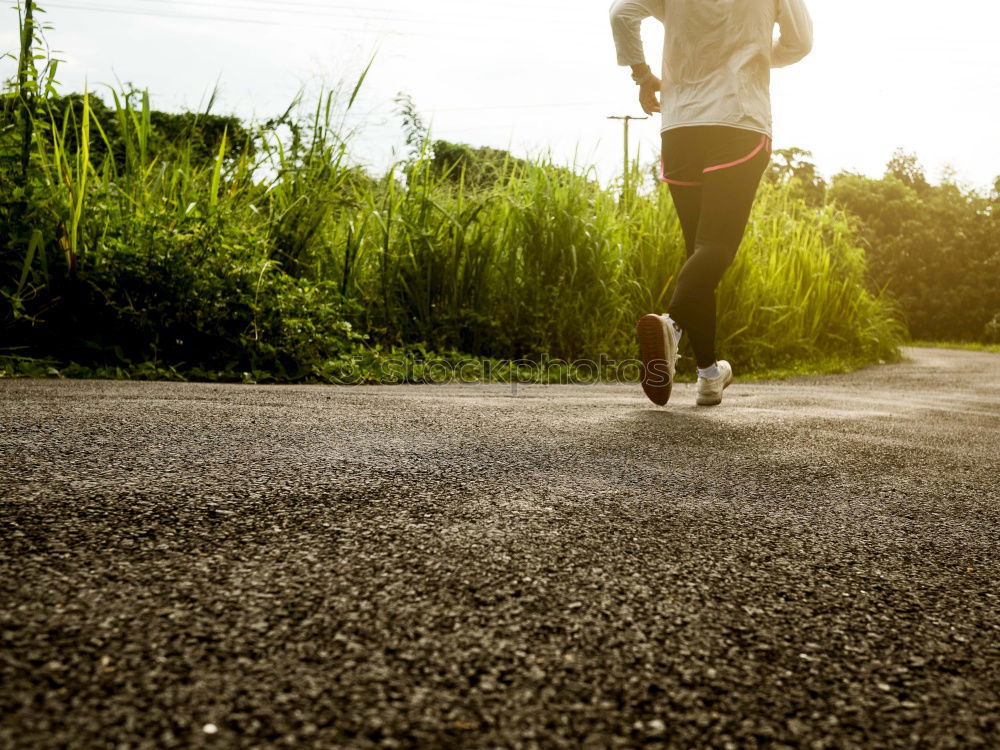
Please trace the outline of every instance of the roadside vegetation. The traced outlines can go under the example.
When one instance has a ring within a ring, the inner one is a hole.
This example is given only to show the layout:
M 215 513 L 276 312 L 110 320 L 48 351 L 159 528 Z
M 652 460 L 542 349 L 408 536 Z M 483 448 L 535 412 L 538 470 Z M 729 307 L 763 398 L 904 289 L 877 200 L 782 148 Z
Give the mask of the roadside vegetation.
M 972 341 L 931 341 L 915 340 L 908 343 L 908 346 L 928 348 L 955 349 L 993 353 L 1000 353 L 1000 343 L 984 343 Z
M 961 185 L 948 171 L 938 184 L 931 184 L 916 156 L 897 150 L 887 165 L 885 174 L 880 180 L 849 173 L 837 174 L 827 186 L 808 162 L 797 163 L 803 152 L 786 152 L 785 165 L 776 166 L 777 173 L 793 175 L 800 194 L 812 205 L 834 204 L 849 212 L 859 241 L 866 251 L 869 281 L 875 288 L 884 288 L 898 303 L 910 333 L 915 339 L 972 343 L 1000 343 L 1000 205 L 1000 176 L 996 180 L 988 195 Z
M 634 322 L 642 313 L 664 310 L 683 259 L 683 241 L 669 195 L 638 162 L 622 186 L 602 186 L 589 169 L 433 140 L 412 102 L 402 96 L 397 104 L 409 151 L 384 174 L 370 174 L 351 159 L 351 136 L 341 123 L 363 83 L 323 95 L 307 110 L 298 100 L 271 122 L 247 123 L 210 112 L 173 114 L 154 111 L 147 92 L 132 89 L 62 95 L 51 59 L 21 54 L 17 78 L 5 86 L 0 129 L 0 374 L 14 374 L 323 382 L 426 380 L 429 360 L 457 364 L 474 357 L 484 378 L 510 378 L 518 359 L 592 360 L 597 367 L 558 365 L 546 379 L 630 376 L 613 363 L 635 357 Z M 837 370 L 894 359 L 920 304 L 895 289 L 895 268 L 911 268 L 875 251 L 899 226 L 859 217 L 857 191 L 865 189 L 864 177 L 839 176 L 830 188 L 817 179 L 803 152 L 779 152 L 760 194 L 741 253 L 720 289 L 720 350 L 743 373 L 787 373 Z M 994 275 L 988 285 L 970 277 L 967 294 L 976 294 L 978 312 L 939 334 L 971 340 L 991 336 L 990 322 L 1000 310 Z M 988 238 L 996 238 L 996 204 L 950 188 L 927 186 L 928 194 L 958 200 Z M 900 183 L 912 221 L 922 221 L 917 188 Z M 38 26 L 26 29 L 36 53 L 43 48 Z M 876 212 L 880 193 L 872 186 L 869 209 Z M 935 266 L 927 266 L 931 294 Z

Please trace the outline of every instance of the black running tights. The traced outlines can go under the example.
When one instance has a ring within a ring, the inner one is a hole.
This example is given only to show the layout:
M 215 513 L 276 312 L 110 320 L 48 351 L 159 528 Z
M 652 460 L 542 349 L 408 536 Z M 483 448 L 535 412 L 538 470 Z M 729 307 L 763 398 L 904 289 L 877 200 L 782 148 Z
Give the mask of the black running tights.
M 662 132 L 661 180 L 667 182 L 679 217 L 686 245 L 687 260 L 680 272 L 668 312 L 689 339 L 699 367 L 709 367 L 715 363 L 716 289 L 724 273 L 734 260 L 743 237 L 760 179 L 770 159 L 771 139 L 758 132 L 726 126 L 688 126 Z

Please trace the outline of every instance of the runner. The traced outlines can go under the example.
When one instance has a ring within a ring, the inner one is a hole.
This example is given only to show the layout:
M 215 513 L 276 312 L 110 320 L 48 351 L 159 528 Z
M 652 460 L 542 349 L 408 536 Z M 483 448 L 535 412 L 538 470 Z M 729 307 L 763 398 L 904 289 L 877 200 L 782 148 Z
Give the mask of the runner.
M 715 359 L 716 287 L 734 259 L 745 230 L 759 181 L 771 157 L 770 68 L 787 66 L 803 58 L 812 48 L 812 21 L 802 0 L 616 0 L 609 11 L 619 65 L 632 67 L 632 78 L 639 87 L 639 102 L 646 113 L 662 112 L 661 180 L 668 184 L 682 227 L 687 255 L 666 315 L 649 314 L 638 320 L 637 329 L 643 365 L 643 390 L 656 405 L 666 405 L 670 395 L 682 331 L 690 341 L 698 367 L 697 405 L 721 404 L 723 390 L 733 381 L 732 369 L 728 361 Z M 665 25 L 662 82 L 646 64 L 639 24 L 651 16 Z M 775 23 L 781 31 L 778 40 L 773 39 Z

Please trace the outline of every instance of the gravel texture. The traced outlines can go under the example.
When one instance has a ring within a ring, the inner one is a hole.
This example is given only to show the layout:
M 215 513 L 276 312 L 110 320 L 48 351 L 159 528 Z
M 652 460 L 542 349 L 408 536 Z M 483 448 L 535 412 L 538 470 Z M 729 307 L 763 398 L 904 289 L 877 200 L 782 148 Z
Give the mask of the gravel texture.
M 514 397 L 504 386 L 284 387 L 77 381 L 0 381 L 0 747 L 678 747 L 1000 747 L 1000 355 L 911 348 L 907 362 L 846 375 L 733 385 L 721 407 L 696 408 L 693 385 L 680 385 L 665 410 L 648 405 L 637 386 L 527 386 Z

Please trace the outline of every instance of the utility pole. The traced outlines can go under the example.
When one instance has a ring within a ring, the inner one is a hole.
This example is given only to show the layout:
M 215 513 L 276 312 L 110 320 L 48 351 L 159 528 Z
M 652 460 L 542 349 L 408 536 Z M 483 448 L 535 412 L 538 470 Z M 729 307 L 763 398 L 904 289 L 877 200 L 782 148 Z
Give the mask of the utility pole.
M 619 120 L 623 121 L 624 139 L 623 178 L 623 185 L 622 202 L 624 203 L 628 194 L 628 185 L 630 169 L 629 164 L 630 159 L 629 154 L 629 123 L 633 120 L 645 120 L 649 117 L 637 117 L 626 115 L 624 116 L 610 116 L 606 119 Z

